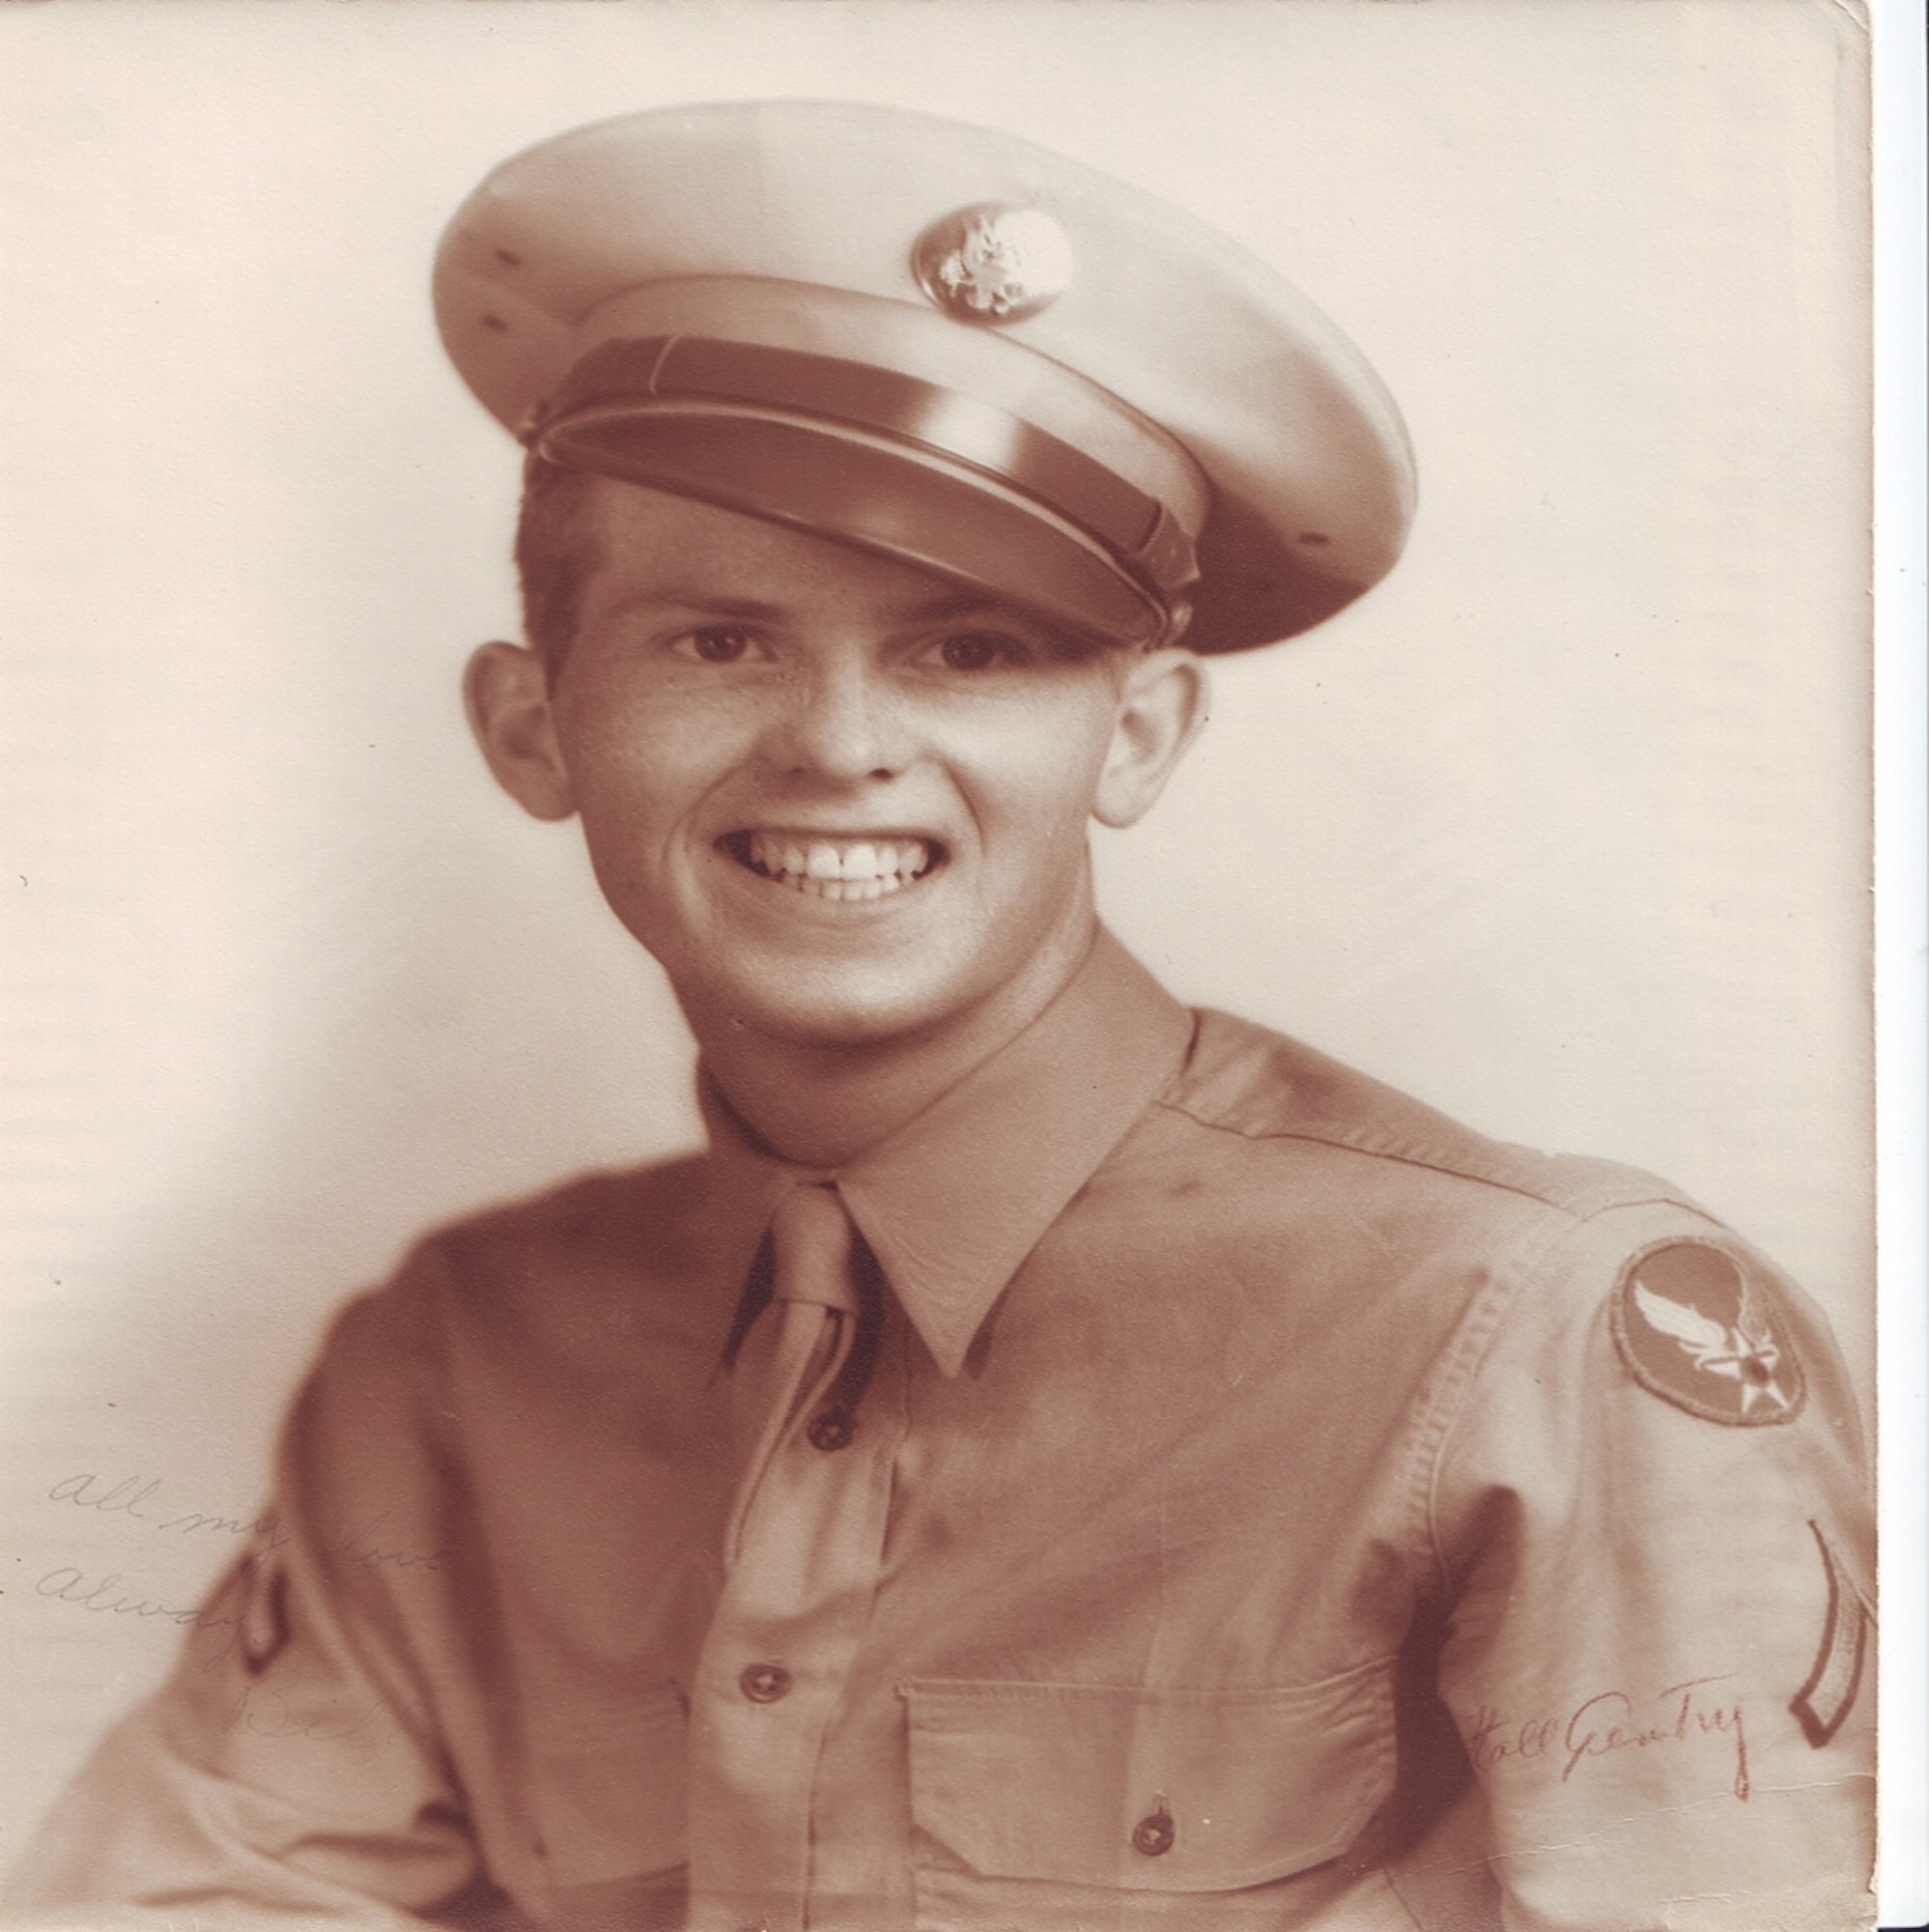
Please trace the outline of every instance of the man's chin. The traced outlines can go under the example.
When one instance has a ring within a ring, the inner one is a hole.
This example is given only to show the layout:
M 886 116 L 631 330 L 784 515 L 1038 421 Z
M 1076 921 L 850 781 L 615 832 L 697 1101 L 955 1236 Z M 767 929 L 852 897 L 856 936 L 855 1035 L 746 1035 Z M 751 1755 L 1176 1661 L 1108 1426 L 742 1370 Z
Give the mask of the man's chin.
M 794 973 L 778 972 L 764 982 L 708 991 L 700 998 L 684 1002 L 685 1011 L 701 1044 L 723 1032 L 738 1041 L 750 1035 L 787 1048 L 828 1054 L 870 1054 L 897 1045 L 914 1046 L 962 1020 L 979 1003 L 966 994 L 874 975 L 825 974 L 799 967 Z
M 912 1050 L 983 1033 L 986 1049 L 994 1049 L 1051 1000 L 1087 952 L 1094 923 L 1087 901 L 1083 917 L 1023 948 L 985 948 L 976 936 L 946 932 L 944 922 L 922 922 L 894 935 L 894 944 L 836 948 L 758 945 L 739 927 L 732 944 L 719 936 L 697 955 L 688 976 L 669 972 L 683 1010 L 701 1046 L 734 1055 L 758 1039 L 779 1052 L 873 1057 L 893 1048 Z

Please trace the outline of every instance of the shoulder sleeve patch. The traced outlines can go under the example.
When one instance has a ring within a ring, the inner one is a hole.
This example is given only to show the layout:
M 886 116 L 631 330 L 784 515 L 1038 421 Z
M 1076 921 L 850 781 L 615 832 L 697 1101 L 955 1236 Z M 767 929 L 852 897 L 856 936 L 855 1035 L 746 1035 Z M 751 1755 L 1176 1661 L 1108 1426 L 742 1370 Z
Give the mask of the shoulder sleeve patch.
M 1715 1422 L 1737 1427 L 1763 1427 L 1792 1421 L 1801 1409 L 1806 1392 L 1801 1367 L 1792 1350 L 1771 1287 L 1726 1249 L 1703 1240 L 1676 1239 L 1657 1244 L 1632 1257 L 1622 1269 L 1611 1303 L 1610 1321 L 1617 1350 L 1640 1385 L 1687 1411 Z

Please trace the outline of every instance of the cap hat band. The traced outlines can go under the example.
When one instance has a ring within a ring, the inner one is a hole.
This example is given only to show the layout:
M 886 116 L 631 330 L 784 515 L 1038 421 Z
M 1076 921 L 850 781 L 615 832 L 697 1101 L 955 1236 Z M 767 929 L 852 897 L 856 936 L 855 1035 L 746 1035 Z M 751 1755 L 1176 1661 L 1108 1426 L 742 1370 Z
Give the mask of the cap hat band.
M 603 343 L 671 337 L 783 350 L 911 377 L 953 397 L 986 403 L 1051 436 L 1167 507 L 1196 536 L 1207 517 L 1212 489 L 1190 453 L 1166 431 L 1075 369 L 1004 332 L 960 324 L 921 303 L 769 277 L 714 274 L 674 276 L 613 293 L 574 324 L 547 383 L 527 393 L 554 397 L 576 364 Z
M 603 342 L 581 358 L 523 433 L 537 453 L 564 465 L 669 488 L 837 536 L 1023 595 L 1068 621 L 1136 642 L 1172 636 L 1181 625 L 1185 591 L 1198 576 L 1192 539 L 1167 506 L 1071 445 L 996 405 L 885 367 L 760 344 L 667 335 Z

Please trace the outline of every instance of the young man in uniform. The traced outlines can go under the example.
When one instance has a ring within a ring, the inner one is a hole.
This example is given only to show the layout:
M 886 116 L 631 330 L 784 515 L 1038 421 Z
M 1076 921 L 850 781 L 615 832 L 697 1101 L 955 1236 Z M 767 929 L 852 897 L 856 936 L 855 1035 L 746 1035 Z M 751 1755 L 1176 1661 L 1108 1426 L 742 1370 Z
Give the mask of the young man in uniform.
M 1148 197 L 1011 139 L 877 109 L 767 102 L 642 114 L 566 136 L 510 161 L 458 214 L 438 270 L 443 334 L 464 376 L 529 450 L 520 551 L 530 641 L 478 653 L 468 699 L 496 778 L 540 818 L 578 817 L 611 909 L 666 970 L 699 1043 L 709 1151 L 666 1167 L 596 1178 L 440 1234 L 338 1323 L 290 1420 L 272 1525 L 212 1603 L 173 1683 L 104 1746 L 17 1886 L 43 1922 L 180 1926 L 465 1924 L 837 1932 L 1441 1928 L 1842 1927 L 1866 1919 L 1870 1807 L 1864 1475 L 1843 1370 L 1809 1305 L 1731 1233 L 1649 1176 L 1497 1146 L 1281 1037 L 1174 1002 L 1096 923 L 1085 830 L 1146 812 L 1204 717 L 1202 654 L 1262 645 L 1319 623 L 1393 564 L 1412 498 L 1404 434 L 1373 375 L 1330 326 L 1271 272 Z

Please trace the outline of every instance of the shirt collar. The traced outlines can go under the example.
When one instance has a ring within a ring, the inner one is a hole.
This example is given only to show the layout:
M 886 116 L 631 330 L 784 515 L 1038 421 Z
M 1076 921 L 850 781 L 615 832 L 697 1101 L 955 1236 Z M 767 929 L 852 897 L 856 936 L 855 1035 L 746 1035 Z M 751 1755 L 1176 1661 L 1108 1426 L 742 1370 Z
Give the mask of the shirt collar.
M 700 1093 L 713 1147 L 713 1259 L 725 1279 L 743 1280 L 776 1202 L 792 1185 L 832 1177 L 904 1310 L 944 1374 L 954 1377 L 998 1294 L 1058 1216 L 1179 1065 L 1190 1039 L 1191 1016 L 1102 928 L 1085 961 L 1049 1007 L 1017 1037 L 887 1139 L 829 1177 L 775 1161 L 760 1151 L 705 1074 Z

